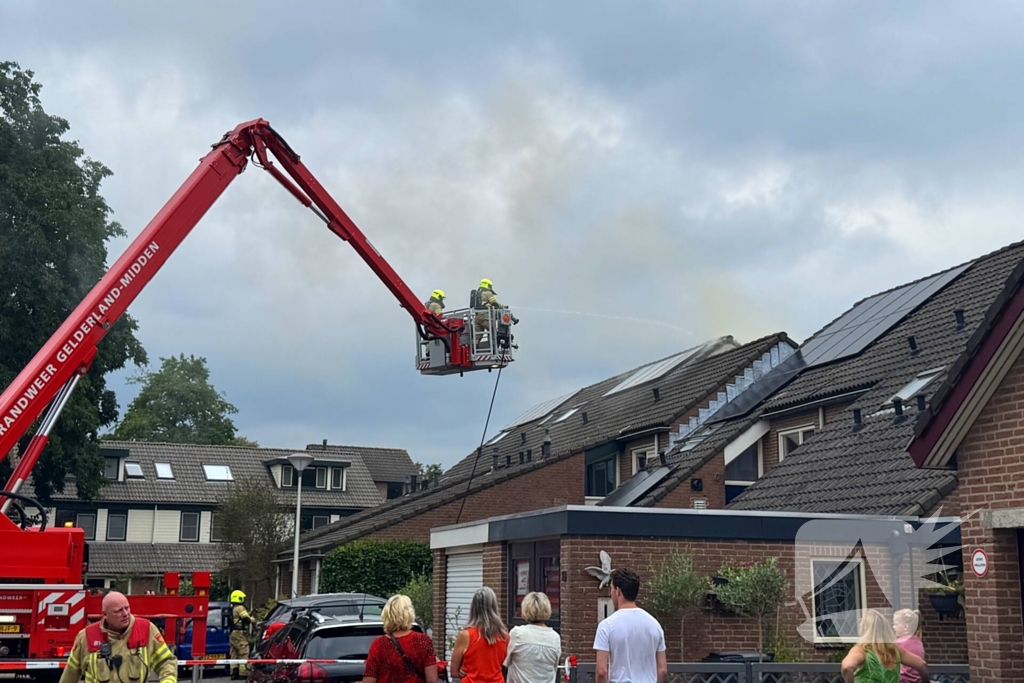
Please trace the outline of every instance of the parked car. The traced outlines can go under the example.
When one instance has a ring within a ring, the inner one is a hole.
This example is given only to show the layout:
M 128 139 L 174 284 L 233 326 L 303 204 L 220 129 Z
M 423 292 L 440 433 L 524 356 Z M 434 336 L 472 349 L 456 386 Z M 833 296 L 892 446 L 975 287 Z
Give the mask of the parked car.
M 325 617 L 341 617 L 352 616 L 377 620 L 387 599 L 363 593 L 331 593 L 281 600 L 257 627 L 257 643 L 271 636 L 293 618 L 298 612 L 313 609 Z
M 315 611 L 300 614 L 257 645 L 251 657 L 255 659 L 320 659 L 337 660 L 327 663 L 305 662 L 301 664 L 255 664 L 250 666 L 249 683 L 354 683 L 362 680 L 365 662 L 374 639 L 384 634 L 384 627 L 379 618 L 356 614 L 337 617 L 324 617 Z M 418 623 L 412 629 L 423 632 Z
M 229 639 L 229 624 L 228 617 L 231 606 L 226 602 L 210 602 L 208 607 L 205 655 L 197 659 L 215 660 L 227 658 L 230 650 Z M 181 622 L 176 639 L 175 653 L 178 660 L 187 660 L 194 659 L 192 655 L 193 620 L 189 619 Z

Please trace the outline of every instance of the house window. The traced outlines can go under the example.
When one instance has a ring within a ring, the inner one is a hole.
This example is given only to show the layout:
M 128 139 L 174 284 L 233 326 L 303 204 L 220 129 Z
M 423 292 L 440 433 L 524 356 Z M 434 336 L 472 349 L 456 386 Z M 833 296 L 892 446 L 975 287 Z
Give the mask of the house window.
M 616 488 L 617 478 L 616 455 L 613 453 L 605 459 L 586 464 L 586 488 L 585 495 L 591 497 L 603 497 L 608 495 Z
M 643 469 L 647 469 L 650 463 L 653 459 L 653 448 L 651 447 L 641 449 L 632 451 L 632 473 L 634 475 Z
M 209 481 L 233 481 L 233 476 L 229 466 L 223 465 L 204 464 L 203 467 L 206 479 Z
M 282 466 L 281 481 L 281 487 L 285 488 L 296 487 L 295 470 L 291 465 L 286 464 Z
M 157 462 L 155 465 L 158 479 L 174 479 L 173 471 L 170 463 Z
M 854 642 L 858 636 L 858 625 L 864 609 L 865 584 L 864 565 L 860 558 L 842 561 L 830 560 L 812 560 L 812 573 L 814 586 L 813 601 L 816 631 L 815 636 L 816 642 Z
M 224 519 L 223 515 L 217 512 L 212 512 L 211 516 L 210 542 L 219 542 L 224 540 Z
M 556 540 L 510 544 L 509 587 L 509 595 L 515 596 L 509 605 L 509 621 L 515 624 L 524 624 L 521 610 L 523 598 L 530 592 L 542 592 L 548 597 L 552 608 L 552 615 L 548 624 L 557 628 L 560 622 L 560 585 L 561 575 L 559 542 Z
M 943 372 L 944 368 L 937 368 L 923 372 L 918 375 L 889 400 L 889 404 L 898 398 L 904 403 L 908 402 L 923 390 L 938 376 Z
M 400 482 L 397 483 L 393 482 L 391 483 L 387 483 L 387 499 L 389 500 L 403 496 L 404 490 L 404 484 Z
M 344 468 L 331 468 L 331 488 L 334 490 L 339 490 L 344 491 L 346 488 L 346 480 Z
M 327 489 L 327 481 L 328 469 L 323 467 L 316 468 L 315 488 L 322 489 Z
M 758 479 L 763 473 L 761 442 L 759 441 L 750 446 L 725 466 L 725 481 L 726 505 L 730 502 Z
M 126 477 L 133 478 L 143 478 L 143 471 L 139 462 L 129 461 L 125 463 L 125 471 Z
M 104 457 L 104 478 L 115 481 L 118 480 L 119 470 L 119 458 L 113 457 Z
M 109 513 L 107 519 L 106 541 L 126 541 L 127 513 Z
M 76 520 L 76 526 L 82 529 L 85 533 L 85 540 L 94 541 L 96 537 L 96 513 L 78 513 Z
M 301 472 L 301 482 L 304 489 L 318 488 L 318 471 L 324 468 L 316 468 L 310 467 Z
M 312 518 L 312 528 L 314 529 L 322 527 L 327 525 L 330 521 L 329 516 L 321 515 L 314 515 Z
M 779 446 L 779 460 L 781 461 L 811 437 L 814 433 L 815 429 L 813 425 L 811 425 L 778 432 Z
M 184 542 L 199 542 L 200 512 L 182 512 L 181 514 L 180 531 L 179 541 Z

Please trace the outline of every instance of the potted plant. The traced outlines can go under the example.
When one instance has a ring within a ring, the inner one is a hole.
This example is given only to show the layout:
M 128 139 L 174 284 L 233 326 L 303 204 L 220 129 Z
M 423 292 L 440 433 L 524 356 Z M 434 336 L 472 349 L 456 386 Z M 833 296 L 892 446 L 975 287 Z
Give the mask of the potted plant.
M 941 620 L 947 617 L 953 617 L 958 615 L 960 610 L 960 601 L 964 593 L 964 586 L 962 578 L 956 577 L 951 577 L 944 571 L 938 575 L 938 579 L 931 585 L 924 589 L 934 609 L 939 615 Z

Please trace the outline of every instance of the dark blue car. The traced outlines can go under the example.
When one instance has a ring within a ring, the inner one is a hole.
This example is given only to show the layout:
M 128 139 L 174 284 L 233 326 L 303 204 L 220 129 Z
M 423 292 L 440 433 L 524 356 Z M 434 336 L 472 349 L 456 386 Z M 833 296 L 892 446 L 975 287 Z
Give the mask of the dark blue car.
M 227 659 L 230 648 L 229 643 L 228 618 L 230 607 L 228 602 L 209 602 L 205 655 L 199 658 L 208 660 Z M 187 620 L 179 629 L 177 638 L 176 655 L 179 660 L 187 660 L 192 659 L 192 646 L 193 620 Z

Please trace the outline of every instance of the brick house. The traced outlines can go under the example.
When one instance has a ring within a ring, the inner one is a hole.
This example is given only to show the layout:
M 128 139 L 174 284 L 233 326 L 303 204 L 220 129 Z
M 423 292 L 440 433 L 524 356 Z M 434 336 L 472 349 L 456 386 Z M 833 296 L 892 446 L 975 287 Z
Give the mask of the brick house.
M 52 524 L 70 523 L 84 529 L 91 550 L 87 584 L 92 587 L 115 587 L 134 592 L 159 589 L 163 572 L 218 571 L 224 555 L 220 545 L 219 502 L 236 480 L 253 479 L 265 482 L 279 492 L 282 502 L 294 504 L 297 479 L 286 457 L 294 451 L 282 449 L 139 442 L 102 441 L 100 453 L 104 457 L 106 481 L 95 501 L 77 500 L 72 487 L 54 495 L 48 514 Z M 387 478 L 390 470 L 407 470 L 415 467 L 406 451 L 320 444 L 308 448 L 317 460 L 303 474 L 303 528 L 314 529 L 382 503 L 381 486 L 387 493 L 388 479 L 376 480 L 364 460 L 364 453 Z
M 794 346 L 783 332 L 741 345 L 727 336 L 626 372 L 536 406 L 490 438 L 480 452 L 471 453 L 449 470 L 438 482 L 409 482 L 407 494 L 378 508 L 354 515 L 329 526 L 303 534 L 300 547 L 300 593 L 316 592 L 320 564 L 325 554 L 337 546 L 362 538 L 430 541 L 430 528 L 562 504 L 597 504 L 656 459 L 682 425 L 708 418 L 708 403 L 725 402 L 734 390 L 727 388 L 747 375 L 759 374 L 793 354 Z M 292 553 L 290 548 L 279 555 L 283 579 L 289 581 Z

